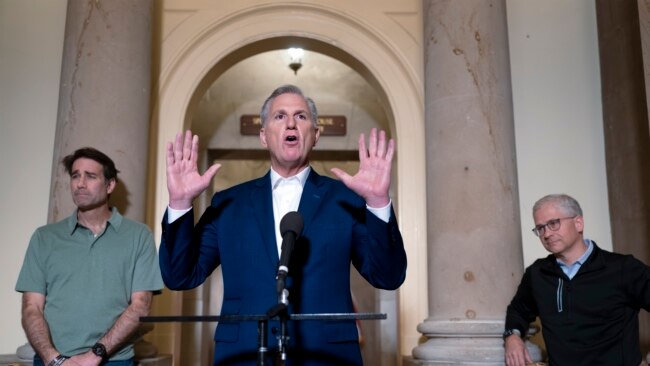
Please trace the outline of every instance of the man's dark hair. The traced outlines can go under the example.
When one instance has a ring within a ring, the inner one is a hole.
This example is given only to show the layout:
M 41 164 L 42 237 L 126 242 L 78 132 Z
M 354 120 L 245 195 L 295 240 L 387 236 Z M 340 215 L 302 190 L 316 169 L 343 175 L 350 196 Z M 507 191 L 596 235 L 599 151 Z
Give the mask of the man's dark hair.
M 76 150 L 75 152 L 63 158 L 62 163 L 70 176 L 72 173 L 72 167 L 75 161 L 80 158 L 85 158 L 93 160 L 102 165 L 103 167 L 104 176 L 107 182 L 113 179 L 117 182 L 117 175 L 119 172 L 116 168 L 114 162 L 107 155 L 96 149 L 91 147 L 85 147 Z

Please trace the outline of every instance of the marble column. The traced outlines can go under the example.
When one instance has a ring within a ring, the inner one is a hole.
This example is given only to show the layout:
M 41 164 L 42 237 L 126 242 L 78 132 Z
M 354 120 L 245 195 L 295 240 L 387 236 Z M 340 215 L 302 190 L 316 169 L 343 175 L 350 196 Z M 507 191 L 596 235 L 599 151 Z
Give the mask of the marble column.
M 644 68 L 645 72 L 644 76 L 646 95 L 646 101 L 648 116 L 648 120 L 650 123 L 650 0 L 638 0 L 639 14 L 639 20 L 642 49 L 642 55 Z
M 413 350 L 413 363 L 423 365 L 504 365 L 504 358 L 502 334 L 506 307 L 515 291 L 523 272 L 510 72 L 505 0 L 480 1 L 470 0 L 424 0 L 423 5 L 424 12 L 425 70 L 425 111 L 427 150 L 427 176 L 429 317 L 417 328 L 428 340 Z M 540 358 L 540 349 L 529 343 L 529 348 L 536 359 Z
M 650 0 L 639 0 L 639 23 L 641 30 L 641 44 L 643 59 L 643 70 L 645 70 L 644 76 L 646 95 L 646 112 L 648 112 L 648 125 L 650 128 L 650 49 Z M 650 325 L 650 316 L 647 312 L 640 321 L 644 322 L 646 325 Z M 650 333 L 650 326 L 646 328 L 641 325 L 641 329 L 645 328 L 646 335 Z M 650 350 L 646 355 L 646 362 L 650 362 Z
M 616 2 L 597 0 L 596 8 L 601 85 L 606 168 L 613 248 L 615 252 L 632 254 L 644 263 L 650 263 L 650 212 L 648 208 L 650 204 L 650 111 L 648 82 L 650 61 L 648 57 L 649 27 L 650 0 L 640 1 L 633 0 Z M 650 314 L 642 310 L 639 314 L 639 332 L 641 351 L 650 350 Z
M 56 132 L 54 147 L 51 191 L 48 221 L 55 222 L 69 216 L 75 209 L 69 190 L 69 177 L 61 163 L 61 159 L 78 148 L 88 146 L 96 148 L 108 155 L 115 163 L 118 170 L 118 184 L 110 199 L 111 206 L 117 207 L 124 216 L 140 222 L 145 221 L 148 147 L 150 112 L 153 0 L 68 0 Z M 157 355 L 156 347 L 141 339 L 135 346 L 137 359 Z M 152 327 L 141 327 L 139 337 L 143 336 Z
M 57 221 L 71 214 L 75 207 L 70 197 L 69 178 L 62 166 L 61 159 L 78 148 L 88 146 L 99 149 L 114 160 L 119 171 L 119 183 L 110 200 L 125 216 L 138 221 L 145 220 L 148 146 L 150 111 L 153 0 L 113 0 L 109 1 L 87 0 L 68 0 L 56 133 L 54 150 L 49 222 Z

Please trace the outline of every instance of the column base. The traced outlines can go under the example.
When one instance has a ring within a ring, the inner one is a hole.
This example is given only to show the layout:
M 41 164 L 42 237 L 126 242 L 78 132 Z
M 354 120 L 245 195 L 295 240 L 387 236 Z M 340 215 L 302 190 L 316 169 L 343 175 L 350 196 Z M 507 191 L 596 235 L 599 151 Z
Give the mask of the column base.
M 461 362 L 439 361 L 419 360 L 412 357 L 403 357 L 402 362 L 402 366 L 480 366 L 504 366 L 504 362 L 488 363 L 482 362 L 478 363 L 474 362 Z
M 428 338 L 426 342 L 414 348 L 412 360 L 405 360 L 405 365 L 435 365 L 474 366 L 478 365 L 485 366 L 503 366 L 505 362 L 502 334 L 504 327 L 504 321 L 478 320 L 447 321 L 437 320 L 427 320 L 418 326 L 418 331 Z M 536 344 L 526 341 L 527 347 L 533 361 L 538 362 L 542 360 L 542 354 L 540 349 Z M 537 331 L 534 327 L 529 332 L 529 336 Z

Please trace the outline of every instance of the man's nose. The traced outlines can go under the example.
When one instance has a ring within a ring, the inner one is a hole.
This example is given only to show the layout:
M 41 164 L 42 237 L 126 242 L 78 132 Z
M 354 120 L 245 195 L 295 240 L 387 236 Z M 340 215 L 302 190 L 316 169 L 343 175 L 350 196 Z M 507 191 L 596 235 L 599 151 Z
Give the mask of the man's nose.
M 289 116 L 287 119 L 287 128 L 291 129 L 295 129 L 297 125 L 297 122 L 294 116 Z

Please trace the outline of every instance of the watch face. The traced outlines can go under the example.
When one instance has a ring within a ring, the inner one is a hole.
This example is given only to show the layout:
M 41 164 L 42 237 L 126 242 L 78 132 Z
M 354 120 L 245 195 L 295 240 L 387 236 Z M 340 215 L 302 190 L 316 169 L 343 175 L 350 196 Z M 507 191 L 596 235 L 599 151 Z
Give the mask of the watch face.
M 106 358 L 107 353 L 104 345 L 100 343 L 96 343 L 92 348 L 92 352 L 96 355 L 102 358 Z

